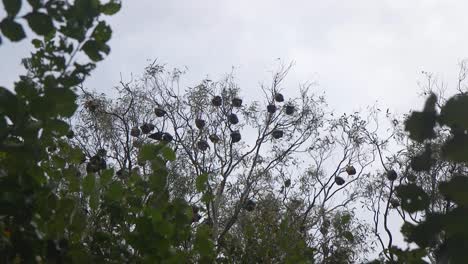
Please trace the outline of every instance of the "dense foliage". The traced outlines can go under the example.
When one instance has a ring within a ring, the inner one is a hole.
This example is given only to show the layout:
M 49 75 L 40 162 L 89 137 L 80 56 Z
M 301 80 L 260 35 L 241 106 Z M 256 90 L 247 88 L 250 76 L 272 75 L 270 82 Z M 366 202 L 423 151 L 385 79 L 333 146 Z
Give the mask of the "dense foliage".
M 164 142 L 175 148 L 177 159 L 169 164 L 167 188 L 170 196 L 188 201 L 197 213 L 193 227 L 206 224 L 212 229 L 211 237 L 219 256 L 229 259 L 250 260 L 253 255 L 266 262 L 285 261 L 296 251 L 296 260 L 330 262 L 338 256 L 351 262 L 364 257 L 367 225 L 354 219 L 353 205 L 360 196 L 359 185 L 365 170 L 373 160 L 375 150 L 366 148 L 367 122 L 357 115 L 335 117 L 325 112 L 326 107 L 323 97 L 315 95 L 309 86 L 303 86 L 297 99 L 282 93 L 282 82 L 289 68 L 282 68 L 274 74 L 271 86 L 262 86 L 265 93 L 264 101 L 244 99 L 231 73 L 220 81 L 204 80 L 194 87 L 181 91 L 179 82 L 184 76 L 179 70 L 167 71 L 162 65 L 152 64 L 146 70 L 141 80 L 121 84 L 116 90 L 117 97 L 113 98 L 83 89 L 81 107 L 74 121 L 75 137 L 72 141 L 74 145 L 84 150 L 89 161 L 102 149 L 106 149 L 106 161 L 117 169 L 119 177 L 124 179 L 135 170 L 144 175 L 151 171 L 146 165 L 138 162 L 138 152 L 143 143 Z M 323 227 L 341 216 L 347 219 L 342 227 Z M 284 235 L 288 237 L 287 247 L 297 245 L 295 249 L 273 247 L 274 243 L 282 243 Z M 273 214 L 269 224 L 254 215 Z M 252 242 L 266 248 L 253 253 Z M 357 254 L 354 248 L 360 248 L 362 254 Z M 337 157 L 341 158 L 338 163 L 331 160 Z M 272 240 L 273 236 L 278 236 L 278 240 Z
M 196 247 L 193 252 L 201 252 L 201 255 L 178 249 L 182 240 L 188 239 L 192 212 L 185 202 L 170 199 L 161 188 L 167 173 L 165 169 L 167 159 L 174 159 L 174 153 L 166 147 L 150 145 L 142 148 L 139 159 L 149 164 L 155 171 L 144 178 L 132 177 L 125 183 L 113 179 L 114 171 L 98 158 L 93 159 L 98 168 L 88 174 L 82 165 L 83 151 L 69 145 L 66 139 L 74 136 L 66 119 L 73 115 L 77 107 L 75 89 L 95 67 L 95 62 L 101 60 L 110 50 L 106 43 L 110 39 L 112 31 L 102 18 L 102 14 L 111 15 L 120 10 L 120 3 L 114 0 L 104 4 L 94 0 L 58 1 L 28 1 L 32 11 L 23 16 L 18 16 L 23 0 L 3 0 L 8 15 L 0 24 L 3 35 L 12 41 L 19 41 L 25 37 L 23 26 L 18 20 L 26 19 L 30 27 L 39 36 L 32 40 L 35 50 L 30 57 L 22 61 L 29 73 L 20 77 L 13 89 L 0 87 L 0 224 L 1 233 L 0 248 L 0 263 L 20 262 L 31 263 L 83 263 L 87 261 L 120 263 L 125 262 L 155 262 L 164 261 L 178 263 L 183 259 L 208 257 L 212 256 L 206 230 L 199 228 L 194 237 Z M 90 61 L 78 55 L 82 52 L 86 53 Z M 91 224 L 102 228 L 88 229 Z

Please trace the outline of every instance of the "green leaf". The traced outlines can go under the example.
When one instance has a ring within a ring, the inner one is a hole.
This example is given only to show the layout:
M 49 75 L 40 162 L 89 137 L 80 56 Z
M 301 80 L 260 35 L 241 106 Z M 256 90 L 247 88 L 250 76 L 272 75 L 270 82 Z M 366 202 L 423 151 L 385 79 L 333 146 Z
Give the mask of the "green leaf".
M 44 5 L 41 2 L 43 1 L 39 0 L 27 0 L 29 4 L 30 4 L 33 9 L 38 9 Z
M 433 128 L 434 128 L 436 121 L 436 116 L 435 112 L 413 112 L 405 122 L 405 130 L 409 132 L 409 137 L 414 140 L 418 142 L 423 142 L 424 140 L 433 138 L 435 136 Z
M 442 153 L 443 157 L 449 160 L 457 162 L 467 162 L 468 160 L 468 135 L 467 135 L 463 133 L 455 133 L 442 147 Z
M 100 43 L 94 40 L 89 40 L 83 45 L 82 49 L 88 56 L 91 60 L 95 61 L 99 61 L 103 59 L 102 55 L 100 53 L 99 44 Z
M 417 172 L 424 171 L 429 171 L 432 166 L 434 162 L 434 159 L 432 159 L 432 151 L 430 145 L 426 145 L 424 151 L 420 154 L 416 156 L 411 159 L 411 168 L 415 171 L 419 171 Z
M 0 141 L 4 139 L 9 133 L 9 130 L 7 122 L 4 117 L 5 116 L 0 115 Z M 6 156 L 5 152 L 0 152 L 0 160 Z
M 166 146 L 164 147 L 163 147 L 161 151 L 164 158 L 167 160 L 171 161 L 175 161 L 176 159 L 176 155 L 174 151 L 170 148 Z
M 65 121 L 58 119 L 51 119 L 45 124 L 45 128 L 50 131 L 54 133 L 55 135 L 59 137 L 64 135 L 70 130 L 70 126 Z
M 159 151 L 160 148 L 157 146 L 153 144 L 146 144 L 141 147 L 138 158 L 141 161 L 148 161 L 157 158 Z
M 89 173 L 91 174 L 86 175 L 84 179 L 83 178 L 82 188 L 83 186 L 83 191 L 86 195 L 90 195 L 94 190 L 95 186 L 95 176 L 93 173 Z
M 52 159 L 55 165 L 55 167 L 59 168 L 60 169 L 64 168 L 66 164 L 66 160 L 61 157 L 57 155 L 53 155 L 55 156 L 52 156 Z
M 77 16 L 83 19 L 90 20 L 91 20 L 96 17 L 99 16 L 100 10 L 99 11 L 100 3 L 99 5 L 100 0 L 75 0 L 74 4 L 74 8 Z
M 17 116 L 16 115 L 17 110 L 18 112 L 18 100 L 16 96 L 9 90 L 3 87 L 0 87 L 0 114 L 4 114 L 8 115 L 11 119 L 15 119 L 11 117 Z
M 455 202 L 459 205 L 468 206 L 468 177 L 460 175 L 455 175 L 450 181 L 446 182 L 441 182 L 439 185 L 439 189 L 442 194 L 449 199 Z
M 101 6 L 101 12 L 107 15 L 113 15 L 118 12 L 121 8 L 121 3 L 116 1 L 112 1 L 108 3 Z
M 166 186 L 167 182 L 167 170 L 163 169 L 160 169 L 155 171 L 149 176 L 149 180 L 152 191 L 153 189 L 156 193 L 157 192 L 163 191 Z
M 433 93 L 431 93 L 427 99 L 425 103 L 424 110 L 422 111 L 427 112 L 434 112 L 437 110 L 435 109 L 437 102 L 437 96 Z
M 87 221 L 86 216 L 80 211 L 78 210 L 74 213 L 73 217 L 71 227 L 75 233 L 85 233 L 82 231 L 85 231 Z
M 71 117 L 74 113 L 77 108 L 76 100 L 77 96 L 71 89 L 67 88 L 50 88 L 46 89 L 43 104 L 38 107 L 48 107 L 49 111 L 45 109 L 37 109 L 38 112 L 44 111 L 49 114 L 52 109 L 52 114 L 59 115 L 65 117 Z
M 92 210 L 96 210 L 98 208 L 99 204 L 99 193 L 97 192 L 92 192 L 92 194 L 90 196 L 89 205 Z
M 33 39 L 31 42 L 34 46 L 36 49 L 43 47 L 43 44 L 41 40 L 37 39 Z
M 208 203 L 212 201 L 213 201 L 214 197 L 214 195 L 210 192 L 205 192 L 202 196 L 201 201 L 204 203 Z
M 124 192 L 124 190 L 120 182 L 114 181 L 109 187 L 108 191 L 107 189 L 107 197 L 114 201 L 120 201 Z
M 70 175 L 69 179 L 68 177 L 69 185 L 69 191 L 72 192 L 79 192 L 80 190 L 80 183 L 79 179 L 80 175 L 76 175 L 76 174 L 74 175 Z
M 211 256 L 214 252 L 214 245 L 210 238 L 211 229 L 208 226 L 204 225 L 200 225 L 197 230 L 194 245 L 195 249 L 203 256 Z
M 451 97 L 441 109 L 440 120 L 441 123 L 451 127 L 462 128 L 466 130 L 468 129 L 468 95 L 464 94 L 462 95 L 458 95 Z
M 19 41 L 25 38 L 26 36 L 22 26 L 18 23 L 13 20 L 14 19 L 4 18 L 0 23 L 0 29 L 4 36 L 5 36 L 12 41 L 15 42 Z
M 8 15 L 12 17 L 15 17 L 21 8 L 22 0 L 3 0 L 4 7 Z
M 410 213 L 412 213 L 423 210 L 429 205 L 429 196 L 425 193 L 423 189 L 415 184 L 409 184 L 407 185 L 401 185 L 396 187 L 396 191 L 397 195 L 401 200 L 401 205 L 403 209 Z
M 69 164 L 74 164 L 78 165 L 83 163 L 83 159 L 85 156 L 85 155 L 80 148 L 76 147 L 71 147 L 68 153 L 67 158 L 69 162 Z
M 401 229 L 402 234 L 404 234 L 405 238 L 408 242 L 413 242 L 417 244 L 422 248 L 429 246 L 435 242 L 439 233 L 443 227 L 443 216 L 436 214 L 428 214 L 425 220 L 417 225 L 415 225 L 409 222 L 404 223 Z
M 196 188 L 198 192 L 201 192 L 205 190 L 206 185 L 208 181 L 208 174 L 206 173 L 204 173 L 200 175 L 196 178 Z
M 52 19 L 49 15 L 39 12 L 35 11 L 26 15 L 25 17 L 31 29 L 37 34 L 43 36 L 47 35 L 54 31 L 54 27 Z
M 111 168 L 109 169 L 103 170 L 100 178 L 101 184 L 102 186 L 106 186 L 110 181 L 112 178 L 114 174 L 114 170 L 115 169 Z
M 101 21 L 96 27 L 93 32 L 92 35 L 92 36 L 96 41 L 104 43 L 108 41 L 111 37 L 112 35 L 112 31 L 110 27 L 103 21 Z
M 436 114 L 435 107 L 437 100 L 436 94 L 431 94 L 426 101 L 425 106 L 423 112 L 418 112 L 416 111 L 412 112 L 405 122 L 405 130 L 409 132 L 409 137 L 415 141 L 422 142 L 426 139 L 432 139 L 435 135 L 433 129 L 436 123 Z
M 343 233 L 343 237 L 349 241 L 349 242 L 353 242 L 354 241 L 354 237 L 353 235 L 350 231 L 346 231 Z
M 350 223 L 351 219 L 351 215 L 347 213 L 345 213 L 341 218 L 341 223 L 342 225 L 346 225 Z

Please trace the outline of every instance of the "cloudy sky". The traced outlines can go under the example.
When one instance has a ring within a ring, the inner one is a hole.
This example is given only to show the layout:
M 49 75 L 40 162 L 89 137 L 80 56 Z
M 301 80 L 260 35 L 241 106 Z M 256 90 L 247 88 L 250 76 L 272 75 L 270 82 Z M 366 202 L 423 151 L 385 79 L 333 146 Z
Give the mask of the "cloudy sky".
M 277 68 L 277 57 L 285 62 L 296 61 L 285 87 L 286 91 L 296 91 L 300 82 L 313 81 L 319 84 L 318 89 L 325 92 L 331 107 L 341 111 L 351 111 L 376 102 L 380 105 L 402 113 L 413 107 L 419 107 L 423 100 L 417 97 L 419 90 L 417 81 L 422 79 L 421 70 L 435 72 L 450 85 L 457 79 L 457 63 L 468 55 L 468 19 L 465 13 L 468 8 L 468 2 L 459 0 L 380 0 L 328 1 L 230 0 L 176 0 L 166 1 L 141 0 L 137 1 L 125 1 L 122 11 L 110 19 L 114 32 L 111 43 L 112 53 L 104 62 L 99 63 L 98 68 L 87 82 L 89 88 L 105 91 L 116 84 L 121 76 L 128 79 L 131 73 L 139 75 L 149 60 L 156 59 L 171 66 L 188 67 L 187 83 L 193 84 L 207 76 L 213 79 L 220 78 L 234 66 L 245 97 L 258 90 L 258 83 L 267 81 L 271 75 L 270 71 Z M 12 44 L 5 40 L 0 52 L 0 85 L 10 86 L 17 76 L 11 72 L 20 70 L 19 63 L 20 58 L 26 56 L 30 47 L 28 43 Z

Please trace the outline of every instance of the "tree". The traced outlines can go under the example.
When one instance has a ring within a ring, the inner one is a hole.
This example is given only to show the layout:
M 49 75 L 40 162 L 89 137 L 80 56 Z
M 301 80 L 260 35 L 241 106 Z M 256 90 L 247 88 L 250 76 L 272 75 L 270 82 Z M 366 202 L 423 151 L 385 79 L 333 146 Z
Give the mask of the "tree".
M 32 262 L 43 263 L 74 263 L 95 262 L 104 263 L 141 262 L 183 262 L 210 261 L 213 255 L 206 228 L 198 228 L 192 237 L 191 221 L 193 213 L 185 201 L 169 198 L 163 184 L 167 178 L 166 161 L 175 159 L 175 153 L 163 144 L 158 145 L 150 144 L 142 146 L 137 158 L 153 170 L 142 178 L 134 170 L 125 184 L 113 179 L 115 169 L 108 167 L 104 158 L 107 153 L 100 151 L 86 167 L 82 150 L 72 146 L 67 141 L 75 136 L 67 121 L 76 111 L 76 88 L 110 49 L 106 43 L 111 37 L 112 30 L 101 18 L 101 14 L 112 15 L 120 9 L 120 2 L 113 1 L 103 4 L 98 1 L 77 0 L 72 3 L 61 1 L 28 1 L 34 11 L 22 16 L 18 16 L 22 1 L 5 0 L 4 4 L 8 15 L 0 24 L 1 32 L 12 41 L 19 41 L 25 37 L 22 27 L 16 20 L 24 17 L 31 27 L 41 38 L 31 40 L 36 49 L 30 58 L 22 60 L 27 72 L 15 85 L 15 93 L 5 88 L 0 88 L 0 230 L 0 256 L 2 263 Z M 190 239 L 195 240 L 191 249 L 182 248 L 181 242 Z M 81 50 L 85 53 L 92 62 L 81 62 L 84 58 L 77 59 Z
M 170 196 L 186 200 L 195 207 L 198 215 L 194 226 L 209 225 L 218 256 L 235 257 L 228 247 L 234 238 L 245 244 L 244 238 L 236 238 L 235 232 L 243 229 L 240 225 L 241 219 L 249 219 L 248 214 L 255 214 L 263 201 L 273 199 L 280 204 L 280 220 L 274 223 L 279 229 L 282 223 L 294 221 L 303 243 L 313 251 L 313 258 L 320 262 L 329 256 L 325 248 L 332 243 L 319 229 L 323 222 L 332 221 L 335 215 L 346 214 L 352 216 L 351 205 L 359 198 L 361 176 L 376 157 L 376 148 L 368 148 L 366 142 L 367 126 L 373 122 L 372 114 L 365 118 L 356 113 L 335 118 L 332 113 L 326 113 L 324 97 L 311 94 L 312 84 L 302 85 L 299 98 L 287 98 L 283 93 L 282 83 L 290 67 L 283 67 L 275 73 L 271 85 L 261 85 L 265 95 L 263 103 L 243 99 L 232 74 L 217 82 L 205 79 L 200 84 L 182 91 L 179 81 L 185 72 L 176 69 L 170 72 L 161 65 L 154 63 L 147 67 L 141 80 L 120 83 L 116 90 L 118 96 L 114 99 L 82 89 L 80 113 L 74 121 L 75 138 L 72 143 L 83 149 L 89 162 L 101 149 L 106 149 L 108 162 L 118 168 L 117 177 L 125 181 L 134 170 L 140 171 L 143 175 L 151 171 L 145 164 L 137 162 L 137 154 L 142 144 L 150 142 L 165 142 L 174 148 L 178 158 L 169 164 L 169 176 L 167 186 Z M 356 238 L 348 241 L 350 249 L 363 241 L 366 225 L 349 220 Z M 292 220 L 287 218 L 287 212 L 293 203 L 297 208 Z M 358 259 L 356 251 L 349 250 L 347 258 Z M 286 224 L 288 231 L 293 232 L 293 227 Z M 243 243 L 240 247 L 246 249 Z
M 0 229 L 3 230 L 0 245 L 2 262 L 9 263 L 14 259 L 18 261 L 31 262 L 40 260 L 61 262 L 64 257 L 64 250 L 75 247 L 79 250 L 77 243 L 63 235 L 66 229 L 80 232 L 80 225 L 75 221 L 81 212 L 73 212 L 74 201 L 67 196 L 57 197 L 54 190 L 56 189 L 51 178 L 72 173 L 76 160 L 72 159 L 67 161 L 66 169 L 50 171 L 44 165 L 48 157 L 46 150 L 55 140 L 68 132 L 69 126 L 63 119 L 72 116 L 76 108 L 74 86 L 82 82 L 95 66 L 94 62 L 102 59 L 101 52 L 108 54 L 110 49 L 106 44 L 111 35 L 111 29 L 102 19 L 101 14 L 112 14 L 118 11 L 120 4 L 114 1 L 104 4 L 92 1 L 76 1 L 72 4 L 59 1 L 27 1 L 33 10 L 22 16 L 18 15 L 23 1 L 4 0 L 4 6 L 8 16 L 0 21 L 0 29 L 4 36 L 14 42 L 25 38 L 23 27 L 17 20 L 25 19 L 30 27 L 39 36 L 31 41 L 37 50 L 24 63 L 30 74 L 20 77 L 14 88 L 15 92 L 0 86 L 0 205 Z M 83 63 L 76 60 L 76 56 L 82 49 L 92 61 Z M 48 222 L 52 217 L 60 222 Z
M 387 163 L 399 166 L 399 179 L 386 190 L 380 189 L 380 193 L 370 195 L 374 201 L 380 200 L 387 203 L 385 213 L 382 217 L 387 221 L 388 215 L 388 208 L 394 208 L 403 221 L 402 233 L 407 241 L 416 243 L 420 248 L 401 250 L 391 243 L 392 234 L 388 232 L 390 239 L 388 245 L 382 245 L 386 259 L 391 262 L 403 261 L 425 264 L 425 260 L 436 263 L 463 263 L 466 258 L 464 244 L 467 239 L 463 236 L 464 228 L 458 225 L 458 221 L 465 221 L 464 208 L 460 200 L 452 200 L 451 196 L 464 197 L 464 187 L 465 176 L 467 169 L 464 141 L 459 137 L 465 133 L 463 113 L 465 108 L 464 102 L 466 94 L 463 87 L 466 74 L 466 61 L 461 64 L 457 88 L 459 94 L 447 99 L 444 95 L 444 89 L 438 86 L 432 75 L 428 73 L 424 73 L 427 79 L 427 84 L 424 88 L 424 94 L 429 95 L 425 105 L 423 111 L 413 111 L 405 120 L 404 127 L 408 134 L 402 137 L 405 141 L 404 148 Z M 380 212 L 374 209 L 374 219 L 378 219 Z

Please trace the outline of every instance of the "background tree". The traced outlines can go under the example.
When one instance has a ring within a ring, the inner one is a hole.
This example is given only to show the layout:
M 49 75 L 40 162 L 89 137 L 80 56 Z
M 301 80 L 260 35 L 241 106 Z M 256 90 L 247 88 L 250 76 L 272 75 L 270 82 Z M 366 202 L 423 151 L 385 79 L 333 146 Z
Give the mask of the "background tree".
M 198 215 L 194 225 L 209 225 L 219 255 L 224 256 L 231 254 L 228 247 L 240 227 L 240 217 L 256 212 L 259 203 L 266 199 L 275 199 L 280 205 L 280 220 L 276 225 L 284 221 L 294 221 L 305 244 L 312 249 L 314 258 L 320 262 L 328 257 L 330 250 L 324 249 L 333 243 L 319 231 L 324 222 L 331 222 L 335 215 L 346 213 L 353 217 L 352 206 L 362 192 L 358 189 L 361 177 L 376 157 L 376 148 L 368 147 L 366 134 L 371 133 L 368 128 L 374 121 L 373 112 L 363 118 L 359 113 L 334 118 L 333 113 L 325 112 L 326 106 L 323 97 L 311 93 L 312 84 L 301 85 L 298 98 L 288 98 L 283 93 L 283 81 L 290 67 L 283 67 L 273 75 L 272 84 L 260 86 L 264 92 L 263 102 L 243 99 L 232 74 L 217 82 L 205 79 L 200 84 L 184 90 L 179 82 L 185 72 L 178 70 L 168 71 L 161 65 L 154 63 L 147 67 L 141 80 L 123 82 L 116 88 L 117 96 L 112 98 L 83 89 L 81 114 L 74 120 L 76 136 L 74 143 L 85 151 L 89 160 L 98 153 L 98 149 L 105 149 L 108 162 L 116 165 L 119 169 L 115 177 L 124 181 L 135 169 L 144 174 L 151 171 L 146 165 L 138 162 L 136 153 L 142 144 L 148 142 L 169 142 L 177 154 L 177 159 L 169 164 L 169 175 L 167 187 L 171 196 L 185 199 L 195 207 Z M 364 240 L 365 224 L 350 220 L 355 237 L 348 236 L 353 232 L 345 232 L 349 240 L 339 247 L 356 247 Z M 290 212 L 291 203 L 296 206 L 294 220 L 287 219 L 286 212 Z M 349 250 L 349 259 L 357 258 L 356 251 Z M 246 239 L 237 239 L 238 242 L 246 243 Z M 197 192 L 206 188 L 202 195 Z M 239 248 L 246 248 L 244 243 Z

